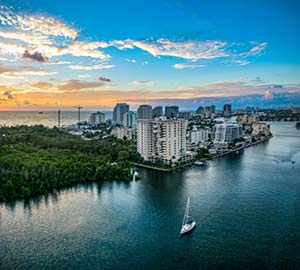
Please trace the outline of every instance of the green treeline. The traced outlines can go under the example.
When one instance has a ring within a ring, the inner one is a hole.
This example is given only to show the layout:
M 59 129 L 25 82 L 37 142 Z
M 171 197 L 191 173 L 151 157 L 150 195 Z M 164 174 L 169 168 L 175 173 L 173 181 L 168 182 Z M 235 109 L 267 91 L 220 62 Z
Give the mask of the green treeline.
M 102 180 L 130 180 L 130 162 L 139 162 L 141 158 L 136 151 L 135 147 L 131 142 L 118 140 L 112 137 L 100 140 L 85 140 L 77 136 L 69 134 L 56 128 L 51 129 L 41 126 L 20 126 L 16 127 L 4 127 L 0 128 L 0 201 L 7 201 L 39 194 L 44 194 L 54 189 L 70 185 L 78 182 Z

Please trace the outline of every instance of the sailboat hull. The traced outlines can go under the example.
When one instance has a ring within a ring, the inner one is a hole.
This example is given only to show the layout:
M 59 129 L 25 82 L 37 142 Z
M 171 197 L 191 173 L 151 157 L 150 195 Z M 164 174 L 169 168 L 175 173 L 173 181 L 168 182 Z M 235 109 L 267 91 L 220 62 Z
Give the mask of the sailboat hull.
M 180 232 L 181 235 L 185 234 L 193 230 L 196 226 L 196 222 L 194 221 L 190 223 L 186 223 L 182 228 Z

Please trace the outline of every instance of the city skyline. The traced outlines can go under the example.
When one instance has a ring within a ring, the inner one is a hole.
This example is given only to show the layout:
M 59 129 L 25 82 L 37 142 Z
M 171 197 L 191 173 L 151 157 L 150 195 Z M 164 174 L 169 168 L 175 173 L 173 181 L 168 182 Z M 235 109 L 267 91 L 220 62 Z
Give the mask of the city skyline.
M 198 106 L 215 104 L 219 108 L 226 103 L 232 104 L 234 108 L 249 106 L 291 106 L 300 104 L 300 57 L 298 53 L 300 39 L 297 35 L 299 2 L 291 1 L 273 1 L 271 6 L 268 1 L 234 1 L 213 3 L 193 1 L 156 1 L 148 5 L 135 1 L 126 2 L 97 3 L 97 1 L 77 2 L 65 1 L 59 5 L 49 1 L 40 2 L 32 0 L 26 1 L 2 1 L 0 7 L 0 110 L 55 110 L 60 109 L 71 110 L 77 103 L 90 110 L 111 110 L 116 103 L 127 103 L 135 110 L 140 104 L 180 106 L 184 110 L 195 110 Z

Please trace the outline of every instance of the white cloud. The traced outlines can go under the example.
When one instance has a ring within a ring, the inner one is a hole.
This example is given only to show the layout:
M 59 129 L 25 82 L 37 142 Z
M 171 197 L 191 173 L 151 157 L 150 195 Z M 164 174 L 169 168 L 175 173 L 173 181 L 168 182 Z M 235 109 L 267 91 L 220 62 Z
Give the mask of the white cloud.
M 0 37 L 12 40 L 18 40 L 23 42 L 26 43 L 38 45 L 44 44 L 45 45 L 51 45 L 52 43 L 52 42 L 48 37 L 48 36 L 35 33 L 33 34 L 23 32 L 7 31 L 0 31 Z
M 251 47 L 251 49 L 248 53 L 249 56 L 259 55 L 264 49 L 265 51 L 266 45 L 267 47 L 267 42 L 257 43 L 259 44 L 254 43 L 253 41 L 252 44 L 256 44 L 252 49 Z
M 126 61 L 131 63 L 135 63 L 138 62 L 134 59 L 126 59 Z
M 62 22 L 62 21 L 55 18 L 43 15 L 28 15 L 25 13 L 20 13 L 16 14 L 13 10 L 5 6 L 0 6 L 0 22 L 4 25 L 14 26 L 17 29 L 23 31 L 30 31 L 41 34 L 47 36 L 59 36 L 67 38 L 75 39 L 78 35 L 78 31 Z
M 169 56 L 176 57 L 184 59 L 210 59 L 222 57 L 226 57 L 229 55 L 225 50 L 227 43 L 222 41 L 181 41 L 177 42 L 162 38 L 161 38 L 154 41 L 144 40 L 141 41 L 128 39 L 123 41 L 119 40 L 110 42 L 110 46 L 114 46 L 122 50 L 127 49 L 132 49 L 136 47 L 147 52 L 156 57 L 163 56 Z
M 142 85 L 151 86 L 155 84 L 157 82 L 153 81 L 143 81 L 139 80 L 141 81 L 133 81 L 129 84 L 135 85 L 139 85 L 138 86 Z
M 134 40 L 130 39 L 124 40 L 115 40 L 105 45 L 109 46 L 113 46 L 121 50 L 138 48 L 142 50 L 146 51 L 155 57 L 167 56 L 190 60 L 192 63 L 200 59 L 209 60 L 219 58 L 231 58 L 233 62 L 238 65 L 246 65 L 251 62 L 242 59 L 251 56 L 259 55 L 266 48 L 267 44 L 266 42 L 259 43 L 257 42 L 251 42 L 252 47 L 249 51 L 239 52 L 232 50 L 232 47 L 236 46 L 236 42 L 230 44 L 224 41 L 217 40 L 191 41 L 172 41 L 168 39 L 161 38 L 156 40 Z M 172 66 L 177 69 L 199 67 L 203 65 L 195 64 L 183 63 L 185 64 L 176 64 Z M 130 62 L 130 59 L 125 59 Z
M 61 61 L 57 60 L 57 61 L 50 62 L 46 62 L 45 64 L 50 65 L 67 65 L 68 63 L 68 65 L 72 63 L 68 61 Z
M 181 63 L 175 64 L 172 66 L 176 69 L 182 69 L 191 68 L 204 67 L 204 65 L 195 63 L 194 62 L 192 63 Z
M 92 76 L 88 74 L 81 74 L 77 76 L 80 78 L 89 78 Z
M 8 54 L 12 55 L 16 58 L 21 58 L 25 51 L 42 55 L 48 60 L 43 62 L 46 64 L 67 64 L 59 60 L 52 61 L 53 57 L 57 58 L 66 55 L 70 55 L 76 57 L 86 57 L 92 61 L 108 61 L 112 57 L 103 50 L 109 47 L 114 47 L 120 50 L 133 49 L 139 49 L 149 53 L 155 57 L 174 57 L 187 60 L 191 62 L 199 60 L 225 59 L 234 62 L 238 65 L 245 65 L 249 63 L 247 59 L 249 57 L 259 55 L 265 50 L 267 43 L 250 42 L 252 48 L 242 51 L 240 46 L 238 51 L 233 49 L 238 44 L 237 42 L 229 43 L 225 41 L 217 40 L 188 40 L 176 41 L 164 38 L 137 40 L 131 39 L 106 41 L 85 41 L 80 39 L 79 32 L 76 28 L 65 23 L 59 18 L 41 14 L 16 13 L 10 8 L 0 5 L 0 22 L 4 27 L 0 31 L 0 55 L 4 56 Z M 104 64 L 84 66 L 75 64 L 68 67 L 74 70 L 94 70 L 113 67 L 113 65 Z M 179 69 L 201 67 L 199 64 L 185 63 L 173 64 L 174 69 Z M 125 59 L 132 63 L 136 63 L 136 59 Z M 143 65 L 149 63 L 146 61 L 140 63 Z
M 0 57 L 0 61 L 11 61 L 9 59 L 2 57 Z
M 75 41 L 75 42 L 71 44 L 66 48 L 61 51 L 65 54 L 71 54 L 75 56 L 83 56 L 100 59 L 103 60 L 108 59 L 111 57 L 109 55 L 104 53 L 104 52 L 98 50 L 98 48 L 102 48 L 103 47 L 105 43 L 101 42 L 89 42 L 79 41 Z
M 0 53 L 1 55 L 5 55 L 9 54 L 14 55 L 22 54 L 25 50 L 25 48 L 15 43 L 3 41 L 0 41 Z
M 6 42 L 1 42 L 0 49 L 11 54 L 18 55 L 22 54 L 25 50 L 30 51 L 37 51 L 49 58 L 56 56 L 71 55 L 78 57 L 88 57 L 103 60 L 107 60 L 111 56 L 98 49 L 105 48 L 109 45 L 105 42 L 92 42 L 80 41 L 78 38 L 78 31 L 62 22 L 58 19 L 53 17 L 42 15 L 31 15 L 16 13 L 10 9 L 0 6 L 0 23 L 5 26 L 5 30 L 0 30 L 0 37 L 4 38 Z M 11 39 L 11 43 L 6 41 Z
M 250 64 L 250 62 L 246 60 L 231 60 L 230 62 L 238 66 L 244 66 Z
M 75 70 L 84 70 L 88 71 L 95 70 L 105 69 L 109 69 L 114 67 L 114 65 L 100 64 L 96 65 L 91 65 L 87 66 L 81 65 L 73 65 L 69 66 L 70 69 Z

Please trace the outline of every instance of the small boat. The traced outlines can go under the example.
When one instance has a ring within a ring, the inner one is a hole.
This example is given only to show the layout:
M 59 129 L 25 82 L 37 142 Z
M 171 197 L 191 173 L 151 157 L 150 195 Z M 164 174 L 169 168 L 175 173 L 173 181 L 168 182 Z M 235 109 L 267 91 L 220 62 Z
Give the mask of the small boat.
M 198 166 L 200 166 L 204 165 L 204 162 L 199 161 L 195 161 L 194 164 Z
M 196 224 L 196 223 L 189 214 L 190 206 L 190 197 L 188 197 L 186 208 L 183 220 L 182 227 L 180 233 L 182 235 L 187 233 L 191 231 L 195 228 Z
M 37 113 L 39 114 L 43 114 L 43 112 L 41 111 L 39 112 Z

